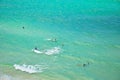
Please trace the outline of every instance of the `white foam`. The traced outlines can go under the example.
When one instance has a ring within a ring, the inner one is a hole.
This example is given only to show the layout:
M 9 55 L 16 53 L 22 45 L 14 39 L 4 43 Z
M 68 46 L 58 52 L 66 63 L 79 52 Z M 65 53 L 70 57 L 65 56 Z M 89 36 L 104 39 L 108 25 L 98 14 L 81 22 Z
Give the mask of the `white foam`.
M 53 41 L 52 40 L 51 38 L 49 38 L 45 40 L 49 41 Z
M 45 39 L 48 41 L 56 42 L 56 38 L 47 38 L 49 39 Z
M 48 55 L 57 54 L 60 52 L 60 48 L 58 47 L 54 47 L 54 48 L 46 50 L 44 53 Z
M 55 54 L 57 54 L 62 50 L 58 47 L 52 47 L 54 48 L 44 50 L 40 50 L 42 51 L 38 50 L 32 49 L 33 52 L 39 54 L 43 53 L 44 54 L 50 55 Z
M 43 69 L 46 69 L 46 67 L 42 67 L 41 65 L 25 65 L 27 64 L 20 65 L 14 64 L 15 69 L 18 70 L 19 70 L 30 73 L 34 73 L 43 72 Z
M 39 54 L 44 52 L 38 50 L 32 49 L 33 53 L 34 52 Z

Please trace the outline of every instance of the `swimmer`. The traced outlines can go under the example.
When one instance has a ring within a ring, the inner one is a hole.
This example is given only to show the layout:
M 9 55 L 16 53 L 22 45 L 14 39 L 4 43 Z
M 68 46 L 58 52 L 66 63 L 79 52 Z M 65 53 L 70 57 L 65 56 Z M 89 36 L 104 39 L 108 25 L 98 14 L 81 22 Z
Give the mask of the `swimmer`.
M 38 50 L 36 46 L 34 49 L 37 50 Z
M 56 39 L 56 38 L 51 40 L 54 42 L 58 41 Z
M 22 28 L 24 29 L 24 25 Z
M 86 67 L 86 64 L 83 64 L 83 67 Z

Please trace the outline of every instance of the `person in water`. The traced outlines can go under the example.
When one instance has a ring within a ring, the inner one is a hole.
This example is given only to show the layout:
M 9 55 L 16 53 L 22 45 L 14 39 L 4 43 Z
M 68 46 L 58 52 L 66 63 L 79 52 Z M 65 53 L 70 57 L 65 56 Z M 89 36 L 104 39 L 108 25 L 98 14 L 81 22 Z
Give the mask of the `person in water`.
M 90 63 L 88 62 L 89 63 L 84 63 L 83 66 L 84 67 L 88 66 Z
M 88 65 L 84 64 L 83 63 L 83 67 L 86 67 Z
M 57 40 L 56 38 L 51 40 L 54 42 L 58 41 Z
M 22 28 L 24 29 L 24 25 Z
M 38 50 L 36 46 L 34 49 L 37 50 Z

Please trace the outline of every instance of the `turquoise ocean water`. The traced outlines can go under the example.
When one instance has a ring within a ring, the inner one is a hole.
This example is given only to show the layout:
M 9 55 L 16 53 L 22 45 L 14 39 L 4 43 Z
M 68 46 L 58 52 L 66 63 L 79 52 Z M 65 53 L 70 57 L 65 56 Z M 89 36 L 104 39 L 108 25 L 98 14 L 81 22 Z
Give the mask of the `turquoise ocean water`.
M 0 80 L 120 80 L 120 23 L 120 0 L 0 0 Z M 35 53 L 32 49 L 36 47 L 43 53 Z M 52 39 L 56 39 L 56 41 L 52 41 Z

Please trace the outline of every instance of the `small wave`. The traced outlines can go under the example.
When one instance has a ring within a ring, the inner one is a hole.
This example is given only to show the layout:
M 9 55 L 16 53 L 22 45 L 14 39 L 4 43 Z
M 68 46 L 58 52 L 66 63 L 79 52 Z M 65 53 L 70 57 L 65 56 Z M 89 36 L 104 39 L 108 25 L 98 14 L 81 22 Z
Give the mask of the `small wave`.
M 49 38 L 45 40 L 50 41 L 53 39 Z
M 43 53 L 48 55 L 57 54 L 62 50 L 58 47 L 52 47 L 54 48 L 43 50 L 44 51 L 36 50 L 32 49 L 33 52 L 39 54 Z
M 54 48 L 46 50 L 45 53 L 46 54 L 48 55 L 57 54 L 60 52 L 60 48 L 58 47 L 54 47 Z
M 32 49 L 33 53 L 34 52 L 39 54 L 44 52 L 38 50 Z
M 45 40 L 55 42 L 57 41 L 56 38 L 49 38 Z
M 14 64 L 15 69 L 18 70 L 19 70 L 30 73 L 35 73 L 42 72 L 44 71 L 42 70 L 47 68 L 40 65 L 25 65 L 27 64 L 20 65 Z

